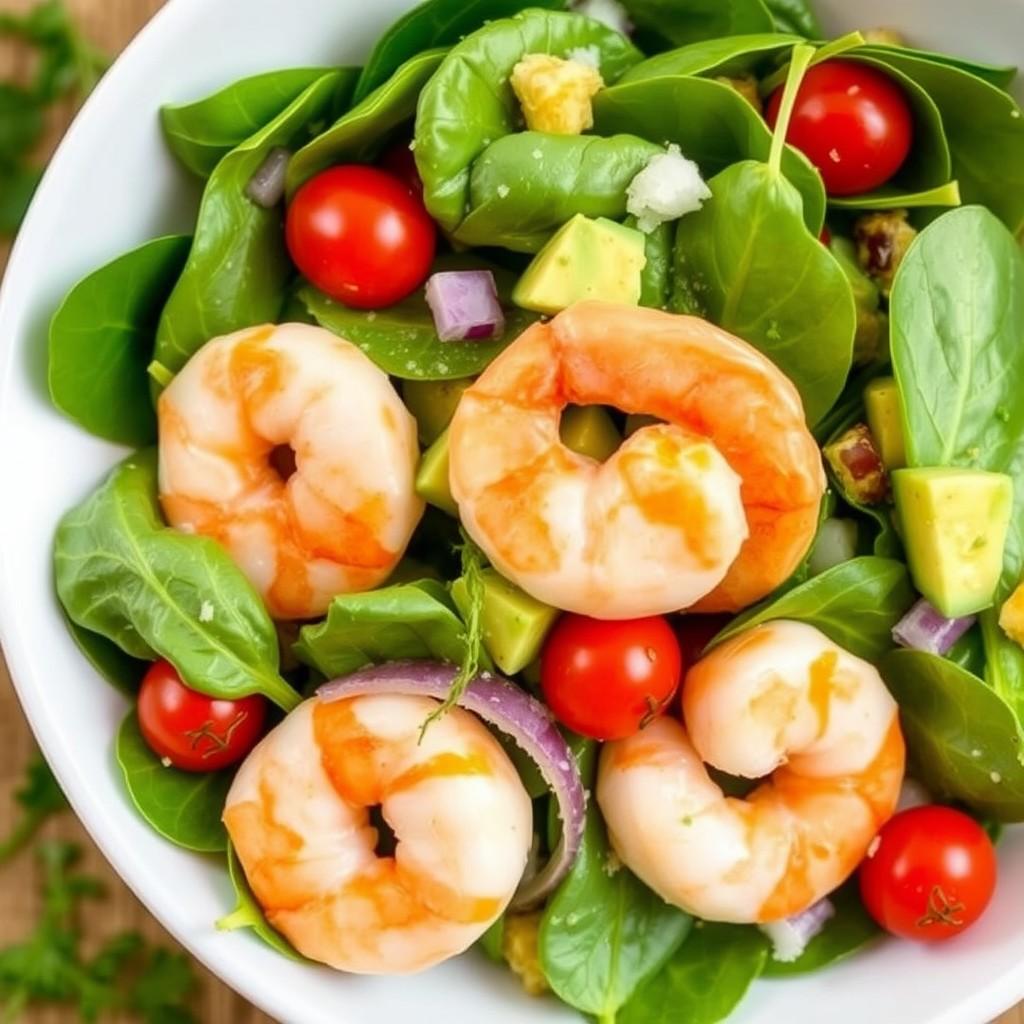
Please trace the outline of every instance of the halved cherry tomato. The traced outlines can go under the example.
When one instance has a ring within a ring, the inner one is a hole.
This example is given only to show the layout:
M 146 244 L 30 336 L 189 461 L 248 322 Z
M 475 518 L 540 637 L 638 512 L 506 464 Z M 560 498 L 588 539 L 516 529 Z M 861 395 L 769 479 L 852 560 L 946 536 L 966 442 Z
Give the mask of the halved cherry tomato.
M 678 687 L 683 669 L 679 645 L 672 628 L 662 616 L 622 621 L 603 621 L 569 613 L 559 620 L 545 644 L 541 661 L 541 684 L 545 698 L 558 720 L 577 733 L 602 741 L 629 737 L 665 708 Z
M 828 60 L 809 69 L 798 93 L 786 141 L 805 154 L 821 173 L 828 193 L 834 196 L 852 195 L 870 191 L 887 182 L 898 172 L 909 154 L 913 137 L 913 118 L 910 106 L 899 86 L 881 71 L 863 64 L 846 60 Z M 782 86 L 771 96 L 765 117 L 773 128 L 776 123 L 784 90 Z
M 872 917 L 884 928 L 899 937 L 928 942 L 942 941 L 958 935 L 981 917 L 992 897 L 995 888 L 997 865 L 994 848 L 985 830 L 972 818 L 949 807 L 930 805 L 903 811 L 883 826 L 860 870 L 861 898 Z
M 305 277 L 332 298 L 358 309 L 375 309 L 394 304 L 415 291 L 428 276 L 436 246 L 436 229 L 421 201 L 402 180 L 377 168 L 357 164 L 330 168 L 310 180 L 299 189 L 287 210 L 286 241 L 292 260 Z
M 157 661 L 146 673 L 139 693 L 137 707 L 140 730 L 147 743 L 157 756 L 170 762 L 174 767 L 191 772 L 215 771 L 238 762 L 248 754 L 262 735 L 266 717 L 266 700 L 259 695 L 233 700 L 221 700 L 205 695 L 186 686 L 175 668 L 168 661 Z

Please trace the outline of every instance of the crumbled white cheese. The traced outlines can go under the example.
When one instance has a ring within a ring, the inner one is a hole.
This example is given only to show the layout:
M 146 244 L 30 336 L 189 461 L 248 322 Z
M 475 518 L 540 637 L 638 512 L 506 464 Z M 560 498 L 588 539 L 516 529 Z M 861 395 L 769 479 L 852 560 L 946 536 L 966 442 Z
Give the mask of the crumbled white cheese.
M 760 925 L 760 930 L 771 940 L 773 947 L 772 955 L 777 962 L 790 963 L 798 959 L 805 951 L 810 941 L 818 935 L 835 914 L 835 906 L 825 898 L 802 913 L 781 921 Z
M 209 601 L 204 600 L 201 605 L 199 613 L 199 621 L 202 623 L 207 623 L 213 620 L 214 616 L 214 605 Z
M 992 771 L 990 774 L 990 778 L 993 784 L 997 785 L 1001 783 L 1002 777 L 1000 773 L 996 771 Z
M 497 185 L 496 192 L 500 198 L 505 198 L 509 195 L 510 191 L 510 187 L 504 184 Z
M 700 210 L 706 200 L 713 195 L 702 177 L 697 164 L 683 156 L 677 145 L 670 145 L 665 153 L 657 154 L 650 159 L 645 168 L 634 177 L 627 189 L 627 211 L 636 217 L 641 231 L 649 233 L 662 223 L 678 219 L 686 214 Z
M 600 70 L 600 51 L 597 45 L 576 47 L 568 51 L 567 55 L 567 59 L 576 63 L 598 70 Z
M 575 11 L 603 24 L 612 29 L 625 35 L 631 31 L 632 27 L 627 10 L 616 0 L 582 0 L 574 7 Z
M 161 765 L 165 768 L 171 768 L 173 765 L 173 763 L 169 757 L 165 756 L 161 758 Z

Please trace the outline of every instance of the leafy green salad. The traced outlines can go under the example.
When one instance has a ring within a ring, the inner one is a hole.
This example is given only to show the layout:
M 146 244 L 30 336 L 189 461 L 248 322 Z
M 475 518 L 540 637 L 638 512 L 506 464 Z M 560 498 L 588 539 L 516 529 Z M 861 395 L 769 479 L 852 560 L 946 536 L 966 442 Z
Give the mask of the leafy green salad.
M 238 897 L 217 927 L 248 930 L 285 956 L 365 974 L 410 974 L 468 950 L 514 971 L 530 995 L 558 999 L 605 1024 L 710 1023 L 727 1019 L 754 982 L 822 970 L 888 933 L 905 941 L 943 942 L 981 919 L 994 891 L 1000 826 L 1024 820 L 1024 275 L 1024 118 L 1009 90 L 1017 70 L 917 49 L 894 31 L 869 28 L 829 41 L 807 0 L 581 0 L 426 0 L 386 30 L 361 67 L 293 68 L 259 74 L 159 113 L 169 151 L 204 188 L 191 235 L 156 238 L 98 268 L 71 289 L 49 327 L 49 385 L 54 406 L 88 432 L 132 450 L 58 525 L 54 546 L 56 592 L 81 652 L 132 704 L 115 741 L 127 798 L 168 842 L 222 859 Z

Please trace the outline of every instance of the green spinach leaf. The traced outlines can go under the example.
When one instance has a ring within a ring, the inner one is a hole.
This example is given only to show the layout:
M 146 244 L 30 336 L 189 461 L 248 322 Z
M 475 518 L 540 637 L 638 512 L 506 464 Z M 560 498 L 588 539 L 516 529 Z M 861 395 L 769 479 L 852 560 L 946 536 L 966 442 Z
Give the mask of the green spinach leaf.
M 781 978 L 814 972 L 839 961 L 859 950 L 880 936 L 881 930 L 867 912 L 860 897 L 857 881 L 853 879 L 829 897 L 835 908 L 835 915 L 818 935 L 810 941 L 802 955 L 793 962 L 781 962 L 769 956 L 763 975 L 769 978 Z
M 1022 760 L 1022 740 L 1019 724 L 1010 706 L 982 680 L 947 659 L 917 651 L 901 650 L 886 654 L 878 667 L 900 706 L 902 728 L 906 737 L 912 772 L 940 799 L 961 800 L 977 811 L 1001 822 L 1024 822 L 1024 764 Z
M 918 191 L 906 191 L 894 185 L 885 185 L 868 194 L 851 197 L 833 197 L 829 199 L 830 205 L 837 209 L 868 210 L 890 210 L 896 207 L 916 208 L 939 207 L 958 207 L 961 203 L 960 187 L 958 181 L 950 181 L 944 184 Z
M 380 38 L 369 57 L 356 88 L 355 99 L 358 103 L 390 78 L 400 66 L 430 48 L 452 46 L 490 21 L 516 14 L 525 8 L 564 9 L 564 0 L 456 0 L 426 0 L 401 17 Z
M 798 34 L 761 33 L 704 40 L 650 57 L 626 71 L 619 81 L 620 85 L 652 78 L 662 78 L 672 76 L 738 77 L 755 73 L 768 66 L 802 41 Z
M 258 595 L 224 549 L 210 538 L 182 534 L 166 527 L 161 519 L 157 496 L 157 463 L 155 449 L 136 453 L 119 465 L 92 495 L 62 518 L 55 537 L 54 558 L 57 593 L 67 614 L 77 625 L 107 637 L 133 658 L 152 660 L 159 655 L 173 662 L 187 684 L 209 695 L 229 699 L 260 692 L 288 711 L 300 702 L 297 693 L 279 676 L 277 633 Z
M 197 852 L 214 853 L 226 850 L 227 836 L 221 818 L 232 775 L 230 771 L 192 773 L 165 766 L 144 740 L 139 728 L 137 716 L 133 710 L 125 719 L 118 733 L 116 747 L 117 760 L 129 795 L 138 812 L 155 831 L 175 844 Z
M 540 964 L 552 989 L 564 1001 L 582 1011 L 596 1015 L 602 1022 L 615 1020 L 618 1011 L 645 980 L 656 974 L 687 936 L 693 919 L 682 911 L 665 903 L 622 865 L 610 865 L 611 852 L 595 801 L 590 799 L 582 848 L 575 864 L 547 906 L 540 924 L 539 949 Z M 593 785 L 597 753 L 595 743 L 578 744 L 577 755 L 584 780 Z
M 871 43 L 863 48 L 863 53 L 875 56 L 884 61 L 891 55 L 903 55 L 932 62 L 940 65 L 953 67 L 967 72 L 1001 89 L 1007 89 L 1016 78 L 1018 69 L 1014 66 L 989 64 L 953 55 L 921 50 L 910 47 Z
M 698 921 L 689 937 L 660 972 L 653 976 L 624 1007 L 618 1018 L 618 1024 L 676 1024 L 681 1021 L 691 1024 L 716 1024 L 730 1016 L 765 967 L 769 946 L 766 938 L 754 927 Z
M 763 0 L 772 15 L 776 29 L 780 32 L 792 32 L 809 39 L 822 39 L 824 34 L 821 26 L 809 0 Z
M 658 144 L 677 143 L 685 155 L 696 162 L 706 178 L 720 173 L 745 160 L 768 160 L 772 145 L 772 134 L 763 118 L 734 88 L 710 79 L 672 74 L 623 82 L 599 93 L 594 100 L 595 130 L 602 134 L 631 133 Z M 825 218 L 826 196 L 820 176 L 802 154 L 787 146 L 781 155 L 781 170 L 802 200 L 802 217 L 816 240 Z M 687 223 L 695 214 L 690 214 L 681 223 Z M 709 201 L 704 210 L 716 204 Z
M 88 431 L 105 439 L 136 448 L 156 440 L 156 419 L 150 395 L 147 368 L 152 358 L 155 332 L 162 309 L 184 265 L 191 241 L 188 237 L 172 236 L 151 241 L 97 270 L 78 283 L 67 296 L 50 323 L 48 376 L 50 395 L 55 406 Z
M 161 123 L 168 145 L 184 166 L 202 178 L 208 178 L 221 159 L 273 120 L 304 91 L 330 73 L 329 69 L 301 68 L 267 72 L 239 80 L 205 98 L 185 104 L 165 105 L 160 112 Z
M 483 268 L 492 271 L 506 317 L 505 330 L 498 339 L 460 342 L 440 340 L 422 289 L 395 305 L 370 313 L 352 309 L 331 299 L 311 285 L 304 286 L 297 295 L 312 317 L 322 326 L 358 345 L 374 363 L 391 375 L 404 379 L 442 380 L 472 376 L 482 371 L 500 351 L 536 320 L 536 314 L 515 307 L 510 300 L 516 277 L 513 273 L 470 254 L 439 257 L 434 270 L 449 270 Z
M 270 123 L 222 159 L 208 181 L 201 204 L 193 245 L 184 271 L 163 312 L 157 332 L 156 360 L 174 373 L 208 340 L 243 328 L 276 320 L 287 298 L 287 285 L 293 271 L 284 244 L 282 210 L 259 207 L 245 195 L 246 186 L 274 147 L 293 148 L 319 119 L 330 115 L 352 88 L 353 71 L 338 71 L 327 74 L 314 83 Z
M 641 288 L 640 305 L 660 309 L 667 309 L 669 304 L 673 253 L 673 224 L 663 223 L 645 235 L 645 249 L 646 263 L 641 274 Z M 626 226 L 636 228 L 636 217 L 630 216 L 625 219 Z
M 69 618 L 65 612 L 64 617 L 66 626 L 79 649 L 96 671 L 113 686 L 128 697 L 135 697 L 142 679 L 150 663 L 128 655 L 116 644 L 102 635 L 80 626 Z
M 228 874 L 237 899 L 236 907 L 233 911 L 216 922 L 217 929 L 223 931 L 233 931 L 241 929 L 250 929 L 255 936 L 276 951 L 289 959 L 299 962 L 308 962 L 294 948 L 289 941 L 269 924 L 249 885 L 233 845 L 228 840 L 226 846 Z
M 463 241 L 462 223 L 482 200 L 488 200 L 488 214 L 474 219 L 473 243 L 523 248 L 522 236 L 537 236 L 549 228 L 551 206 L 561 204 L 562 222 L 591 204 L 590 184 L 580 173 L 580 162 L 596 143 L 603 156 L 615 154 L 616 140 L 585 136 L 557 137 L 532 133 L 494 149 L 494 145 L 521 128 L 521 111 L 508 79 L 515 65 L 526 54 L 541 52 L 564 56 L 574 49 L 596 47 L 605 83 L 615 83 L 627 68 L 639 62 L 642 56 L 622 35 L 595 21 L 569 12 L 530 10 L 490 23 L 454 46 L 421 93 L 416 120 L 415 153 L 428 210 L 446 232 Z M 474 165 L 486 150 L 489 162 L 483 177 L 471 188 Z M 482 181 L 493 182 L 494 195 L 481 195 Z M 558 155 L 558 161 L 545 162 L 546 147 Z M 621 145 L 635 148 L 636 140 L 626 140 Z M 532 156 L 534 149 L 541 151 L 540 161 Z M 534 238 L 530 245 L 536 248 L 542 243 Z M 532 223 L 539 211 L 540 224 Z
M 341 595 L 333 599 L 324 622 L 303 627 L 294 650 L 299 659 L 329 678 L 346 675 L 368 665 L 392 660 L 433 658 L 459 664 L 467 652 L 465 628 L 443 584 L 433 580 L 422 580 L 414 583 L 396 585 L 361 594 Z
M 763 0 L 623 0 L 623 4 L 638 29 L 670 46 L 682 46 L 697 41 L 747 34 L 772 32 L 774 25 L 772 16 Z
M 779 619 L 791 619 L 815 626 L 837 644 L 858 657 L 874 662 L 893 647 L 891 630 L 916 599 L 906 569 L 902 562 L 868 555 L 841 564 L 742 614 L 713 639 L 714 645 L 757 625 Z
M 287 179 L 289 196 L 315 174 L 333 165 L 348 162 L 369 162 L 382 151 L 397 129 L 414 116 L 420 91 L 441 63 L 447 50 L 435 49 L 416 54 L 395 70 L 393 75 L 338 119 L 333 125 L 302 148 L 289 163 Z

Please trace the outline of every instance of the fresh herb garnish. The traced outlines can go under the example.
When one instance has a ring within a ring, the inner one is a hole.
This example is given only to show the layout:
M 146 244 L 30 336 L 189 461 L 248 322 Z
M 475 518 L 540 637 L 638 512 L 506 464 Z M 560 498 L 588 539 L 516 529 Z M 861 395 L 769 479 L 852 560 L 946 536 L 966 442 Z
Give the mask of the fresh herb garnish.
M 45 821 L 51 816 L 67 808 L 68 804 L 46 761 L 37 752 L 28 764 L 22 786 L 14 795 L 22 811 L 20 819 L 7 837 L 0 844 L 0 865 L 12 860 L 31 840 Z

